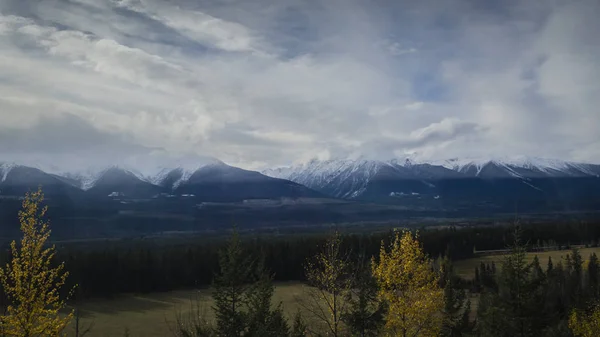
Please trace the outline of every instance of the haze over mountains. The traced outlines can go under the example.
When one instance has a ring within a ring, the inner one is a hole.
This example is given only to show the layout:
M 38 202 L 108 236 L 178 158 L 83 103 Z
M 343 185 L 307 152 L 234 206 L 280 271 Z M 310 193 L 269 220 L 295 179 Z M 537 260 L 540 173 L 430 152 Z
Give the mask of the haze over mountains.
M 304 164 L 255 172 L 227 165 L 218 159 L 202 157 L 170 159 L 161 157 L 141 158 L 102 167 L 85 168 L 79 167 L 69 168 L 68 163 L 59 168 L 55 165 L 7 163 L 0 164 L 0 195 L 21 195 L 29 189 L 42 185 L 49 195 L 83 195 L 106 198 L 111 194 L 129 198 L 148 198 L 167 195 L 194 197 L 204 200 L 237 201 L 245 199 L 312 198 L 325 197 L 374 202 L 403 202 L 410 199 L 466 201 L 483 200 L 528 200 L 570 202 L 578 202 L 586 199 L 595 200 L 600 197 L 600 165 L 526 157 L 479 159 L 457 159 L 425 162 L 409 158 L 384 161 L 361 158 L 338 160 L 313 160 Z
M 42 185 L 47 195 L 59 195 L 68 194 L 73 196 L 82 195 L 97 197 L 120 196 L 128 198 L 151 198 L 161 194 L 190 196 L 211 200 L 236 200 L 257 198 L 262 199 L 289 197 L 321 197 L 322 195 L 294 182 L 266 176 L 256 172 L 233 167 L 215 159 L 202 159 L 192 165 L 188 162 L 175 162 L 152 166 L 142 161 L 136 167 L 131 162 L 92 168 L 78 169 L 59 168 L 39 164 L 34 167 L 13 163 L 0 164 L 0 195 L 21 195 L 30 189 Z
M 320 161 L 314 160 L 306 164 L 263 171 L 267 175 L 294 181 L 329 195 L 341 198 L 363 198 L 370 199 L 391 196 L 412 195 L 413 193 L 428 194 L 460 193 L 464 195 L 469 195 L 469 188 L 478 188 L 480 193 L 487 194 L 486 189 L 492 189 L 492 185 L 501 182 L 505 184 L 502 188 L 514 188 L 513 193 L 533 193 L 544 192 L 544 182 L 551 181 L 555 184 L 559 181 L 577 181 L 588 178 L 595 182 L 600 174 L 600 165 L 576 163 L 558 160 L 522 157 L 483 159 L 457 159 L 425 162 L 408 159 L 383 161 L 359 159 L 355 160 L 334 160 Z

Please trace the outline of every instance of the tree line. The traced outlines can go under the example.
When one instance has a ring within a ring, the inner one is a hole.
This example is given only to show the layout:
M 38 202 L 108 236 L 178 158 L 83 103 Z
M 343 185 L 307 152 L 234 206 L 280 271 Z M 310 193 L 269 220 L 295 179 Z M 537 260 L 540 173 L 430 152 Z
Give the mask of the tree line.
M 218 253 L 226 246 L 226 240 L 219 238 L 194 238 L 183 242 L 137 241 L 106 242 L 92 246 L 64 245 L 58 247 L 57 261 L 63 261 L 71 273 L 70 282 L 79 285 L 78 297 L 109 297 L 124 293 L 144 293 L 210 286 L 213 280 L 213 275 L 218 269 Z M 323 246 L 329 237 L 327 233 L 308 235 L 256 236 L 241 233 L 240 243 L 248 254 L 263 256 L 265 265 L 273 272 L 275 281 L 306 281 L 304 262 L 318 253 L 318 247 Z M 441 229 L 419 229 L 420 240 L 427 255 L 437 258 L 445 256 L 452 260 L 475 257 L 474 251 L 504 249 L 511 243 L 512 235 L 510 226 L 468 228 L 452 227 Z M 592 233 L 590 223 L 567 223 L 563 224 L 522 224 L 522 240 L 530 243 L 529 248 L 546 247 L 553 249 L 568 249 L 571 244 L 596 246 L 600 233 Z M 342 247 L 357 258 L 359 253 L 369 256 L 377 255 L 382 241 L 389 243 L 392 231 L 375 233 L 343 234 Z M 585 238 L 578 233 L 590 233 Z
M 562 336 L 600 336 L 600 264 L 595 253 L 586 262 L 577 249 L 573 249 L 562 262 L 549 259 L 544 268 L 537 257 L 528 263 L 527 254 L 528 246 L 522 227 L 518 225 L 512 229 L 509 251 L 497 267 L 494 263 L 477 266 L 473 281 L 462 280 L 455 272 L 448 252 L 433 260 L 423 247 L 423 236 L 417 231 L 393 230 L 372 254 L 365 245 L 355 249 L 339 232 L 335 231 L 316 247 L 314 254 L 300 263 L 307 286 L 300 303 L 303 309 L 290 319 L 284 315 L 283 303 L 274 303 L 274 273 L 267 263 L 266 254 L 260 250 L 249 251 L 236 230 L 217 252 L 215 269 L 211 281 L 214 321 L 199 311 L 189 317 L 179 317 L 171 329 L 174 336 L 295 336 Z M 43 193 L 39 191 L 26 195 L 19 217 L 23 236 L 19 243 L 12 241 L 8 262 L 0 271 L 0 283 L 5 296 L 4 313 L 0 318 L 0 336 L 60 336 L 73 321 L 78 332 L 79 324 L 77 312 L 67 306 L 76 290 L 66 282 L 70 276 L 65 262 L 57 261 L 56 247 L 47 245 L 50 234 L 48 222 L 44 220 Z M 471 299 L 478 299 L 477 311 L 472 310 Z

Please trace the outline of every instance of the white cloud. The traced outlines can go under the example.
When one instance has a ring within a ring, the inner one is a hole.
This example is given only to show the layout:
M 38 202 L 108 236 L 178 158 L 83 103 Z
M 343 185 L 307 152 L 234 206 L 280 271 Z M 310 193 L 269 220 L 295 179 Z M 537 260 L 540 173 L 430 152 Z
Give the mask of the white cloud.
M 357 1 L 344 1 L 344 12 L 332 3 L 241 3 L 235 6 L 226 1 L 204 4 L 188 1 L 129 0 L 108 2 L 55 0 L 39 3 L 8 0 L 0 6 L 0 136 L 9 130 L 35 128 L 39 121 L 73 115 L 102 133 L 117 134 L 125 141 L 148 147 L 210 155 L 244 167 L 285 164 L 314 157 L 327 158 L 358 154 L 387 158 L 405 153 L 418 153 L 424 157 L 525 154 L 599 162 L 600 100 L 600 50 L 594 13 L 600 5 L 592 0 L 564 3 L 514 3 L 501 12 L 460 0 L 453 0 L 445 8 L 428 1 L 411 4 L 380 1 L 377 6 L 366 6 Z
M 262 53 L 258 39 L 253 35 L 251 31 L 242 25 L 234 22 L 229 22 L 209 15 L 199 11 L 182 9 L 169 3 L 160 1 L 132 0 L 115 0 L 114 3 L 118 6 L 126 8 L 133 11 L 138 12 L 163 23 L 195 41 L 228 51 L 234 51 Z

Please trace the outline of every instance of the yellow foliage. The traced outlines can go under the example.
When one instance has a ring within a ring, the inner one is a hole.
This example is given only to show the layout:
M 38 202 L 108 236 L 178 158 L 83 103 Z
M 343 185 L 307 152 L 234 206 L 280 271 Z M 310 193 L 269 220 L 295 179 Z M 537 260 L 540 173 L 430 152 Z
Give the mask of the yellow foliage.
M 348 273 L 349 263 L 347 254 L 341 251 L 341 235 L 336 231 L 332 237 L 327 240 L 323 251 L 317 254 L 314 262 L 309 262 L 306 266 L 306 276 L 309 282 L 314 287 L 307 291 L 307 302 L 303 304 L 304 308 L 314 317 L 315 321 L 326 327 L 327 335 L 334 336 L 341 336 L 344 329 L 342 322 L 342 315 L 345 311 L 347 303 L 345 299 L 350 289 L 351 284 Z
M 388 303 L 389 307 L 386 319 L 386 328 L 391 335 L 404 337 L 429 336 L 437 336 L 441 328 L 443 318 L 441 314 L 444 305 L 443 292 L 437 285 L 438 277 L 431 267 L 431 261 L 426 256 L 421 247 L 417 237 L 408 232 L 404 232 L 401 237 L 397 232 L 388 250 L 382 242 L 379 261 L 373 261 L 373 274 L 379 285 L 379 297 Z
M 54 247 L 44 247 L 50 235 L 49 223 L 43 220 L 47 208 L 40 206 L 44 199 L 41 189 L 36 192 L 27 194 L 22 205 L 22 209 L 19 213 L 19 218 L 23 235 L 19 247 L 14 240 L 11 244 L 12 259 L 4 268 L 0 269 L 0 282 L 11 304 L 8 306 L 6 315 L 0 318 L 0 333 L 5 336 L 33 337 L 38 336 L 59 336 L 70 322 L 73 316 L 72 312 L 61 317 L 58 312 L 65 308 L 65 301 L 60 298 L 59 291 L 64 284 L 68 275 L 62 263 L 56 267 L 52 267 L 51 263 L 55 253 Z
M 593 337 L 600 336 L 600 306 L 596 306 L 592 312 L 588 315 L 582 314 L 574 310 L 569 318 L 569 327 L 573 332 L 574 335 L 580 337 Z

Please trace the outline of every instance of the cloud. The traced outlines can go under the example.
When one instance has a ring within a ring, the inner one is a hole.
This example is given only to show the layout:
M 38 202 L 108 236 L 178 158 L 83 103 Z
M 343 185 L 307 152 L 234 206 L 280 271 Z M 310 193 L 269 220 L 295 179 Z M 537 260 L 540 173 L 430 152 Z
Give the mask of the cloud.
M 49 142 L 46 151 L 69 153 L 88 148 L 98 139 L 105 139 L 104 148 L 119 147 L 142 152 L 149 148 L 163 148 L 169 152 L 189 152 L 216 157 L 232 164 L 251 168 L 285 164 L 314 157 L 329 158 L 360 154 L 384 159 L 415 153 L 430 159 L 484 155 L 531 155 L 599 162 L 600 106 L 600 42 L 596 33 L 600 25 L 593 15 L 600 7 L 594 0 L 570 2 L 504 2 L 495 6 L 466 0 L 406 2 L 379 0 L 369 7 L 360 1 L 268 2 L 123 0 L 106 1 L 76 0 L 23 1 L 7 0 L 0 3 L 0 133 L 3 143 L 16 136 L 15 147 L 23 156 L 43 150 L 32 146 L 41 140 L 31 133 L 61 134 L 54 131 L 72 127 L 87 131 Z
M 67 114 L 55 118 L 43 117 L 24 128 L 6 128 L 0 129 L 0 157 L 4 161 L 13 161 L 24 164 L 44 164 L 51 163 L 56 167 L 62 167 L 76 164 L 77 167 L 91 167 L 104 164 L 105 158 L 111 158 L 116 163 L 136 155 L 147 154 L 156 150 L 136 144 L 133 139 L 122 133 L 111 133 L 99 130 L 87 122 L 73 115 Z M 64 159 L 70 162 L 60 162 Z M 78 163 L 69 163 L 76 160 Z

